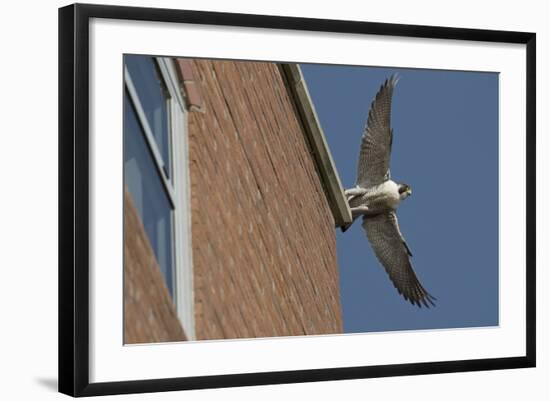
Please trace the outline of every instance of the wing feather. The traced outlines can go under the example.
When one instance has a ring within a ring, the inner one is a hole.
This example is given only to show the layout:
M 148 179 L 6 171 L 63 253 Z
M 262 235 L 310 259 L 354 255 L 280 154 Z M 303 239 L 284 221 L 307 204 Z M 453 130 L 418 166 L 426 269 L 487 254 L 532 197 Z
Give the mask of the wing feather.
M 398 80 L 396 76 L 392 75 L 380 88 L 375 98 L 371 104 L 365 129 L 362 136 L 357 171 L 357 180 L 356 185 L 367 188 L 376 185 L 381 184 L 389 178 L 389 171 L 393 132 L 390 126 L 391 104 L 393 92 L 395 86 Z
M 405 240 L 400 231 L 396 214 L 393 211 L 374 216 L 364 217 L 362 225 L 365 231 L 377 258 L 388 274 L 390 279 L 399 293 L 408 301 L 420 307 L 422 304 L 427 307 L 436 305 L 432 302 L 436 299 L 426 291 L 418 279 L 410 261 L 411 252 Z

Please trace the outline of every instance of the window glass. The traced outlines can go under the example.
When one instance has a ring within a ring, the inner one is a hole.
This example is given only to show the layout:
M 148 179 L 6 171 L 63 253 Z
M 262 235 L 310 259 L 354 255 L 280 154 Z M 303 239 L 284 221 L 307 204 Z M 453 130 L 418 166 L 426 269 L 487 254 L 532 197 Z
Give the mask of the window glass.
M 139 98 L 156 143 L 162 157 L 164 163 L 163 167 L 167 176 L 171 177 L 171 172 L 169 122 L 169 109 L 168 107 L 170 96 L 162 78 L 160 72 L 156 63 L 152 57 L 139 56 L 133 55 L 125 55 L 125 63 Z
M 170 293 L 174 295 L 173 274 L 173 210 L 150 150 L 146 142 L 144 134 L 131 100 L 126 90 L 124 100 L 124 173 L 125 185 L 128 189 L 139 214 Z

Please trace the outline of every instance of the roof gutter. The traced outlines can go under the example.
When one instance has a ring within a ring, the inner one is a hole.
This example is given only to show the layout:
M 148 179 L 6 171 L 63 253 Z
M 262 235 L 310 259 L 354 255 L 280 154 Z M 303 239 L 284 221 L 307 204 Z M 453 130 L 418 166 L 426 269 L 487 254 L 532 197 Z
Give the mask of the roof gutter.
M 347 225 L 352 222 L 352 214 L 345 196 L 342 185 L 322 129 L 319 121 L 300 68 L 298 64 L 278 64 L 281 71 L 290 95 L 294 102 L 304 129 L 303 132 L 315 162 L 317 171 L 334 218 L 336 227 Z

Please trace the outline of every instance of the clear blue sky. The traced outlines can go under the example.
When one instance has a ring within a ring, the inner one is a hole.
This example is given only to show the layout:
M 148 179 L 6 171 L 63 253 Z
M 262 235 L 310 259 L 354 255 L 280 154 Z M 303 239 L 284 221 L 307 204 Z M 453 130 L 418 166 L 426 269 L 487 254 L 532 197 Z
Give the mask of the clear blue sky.
M 413 266 L 426 289 L 437 298 L 435 309 L 420 309 L 405 301 L 396 291 L 385 272 L 374 256 L 358 220 L 346 233 L 337 232 L 337 246 L 345 333 L 414 329 L 498 326 L 498 74 L 471 72 L 315 65 L 302 64 L 302 70 L 343 184 L 346 188 L 354 185 L 360 139 L 370 104 L 383 80 L 396 72 L 401 76 L 393 97 L 392 122 L 394 137 L 391 164 L 392 179 L 410 184 L 413 194 L 401 204 L 398 214 L 401 229 L 413 253 Z

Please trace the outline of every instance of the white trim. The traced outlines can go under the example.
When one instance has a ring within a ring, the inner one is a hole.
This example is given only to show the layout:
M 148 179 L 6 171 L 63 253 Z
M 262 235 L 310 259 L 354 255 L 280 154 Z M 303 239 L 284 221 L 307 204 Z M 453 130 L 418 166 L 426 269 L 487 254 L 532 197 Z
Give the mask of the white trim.
M 174 221 L 175 239 L 174 249 L 176 265 L 175 272 L 175 303 L 179 319 L 189 340 L 195 340 L 193 268 L 192 259 L 191 232 L 190 185 L 187 134 L 187 113 L 179 85 L 179 78 L 173 60 L 169 58 L 157 57 L 156 60 L 168 90 L 171 96 L 171 134 L 173 170 L 173 183 L 176 190 Z
M 188 340 L 195 340 L 194 288 L 193 271 L 191 233 L 190 186 L 187 133 L 187 113 L 177 106 L 174 101 L 173 108 L 174 124 L 175 132 L 173 145 L 175 154 L 178 156 L 174 158 L 174 178 L 176 187 L 177 205 L 175 216 L 175 233 L 176 281 L 175 301 L 179 318 L 182 324 Z
M 167 86 L 172 96 L 177 99 L 180 108 L 184 113 L 186 109 L 185 101 L 182 93 L 180 89 L 178 74 L 176 69 L 174 63 L 173 59 L 164 57 L 157 57 L 156 60 L 158 64 L 159 68 Z

